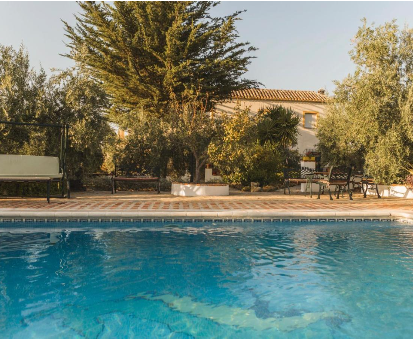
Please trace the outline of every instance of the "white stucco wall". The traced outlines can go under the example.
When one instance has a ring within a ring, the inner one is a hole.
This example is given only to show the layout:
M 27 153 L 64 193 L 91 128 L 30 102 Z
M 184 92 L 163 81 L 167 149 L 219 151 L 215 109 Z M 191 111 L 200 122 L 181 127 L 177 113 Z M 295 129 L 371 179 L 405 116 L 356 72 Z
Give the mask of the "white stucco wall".
M 171 190 L 171 194 L 177 196 L 229 196 L 229 185 L 225 184 L 206 184 L 184 183 L 172 183 Z
M 305 112 L 314 112 L 318 113 L 318 119 L 325 116 L 325 104 L 323 103 L 302 102 L 282 101 L 252 100 L 231 100 L 233 101 L 224 102 L 216 105 L 216 111 L 230 114 L 233 112 L 235 107 L 239 104 L 241 109 L 249 107 L 252 114 L 256 114 L 259 109 L 274 105 L 281 105 L 285 107 L 290 108 L 295 111 L 297 115 L 300 119 L 298 140 L 297 147 L 300 153 L 303 153 L 305 149 L 313 149 L 318 142 L 317 138 L 315 135 L 317 129 L 308 129 L 304 127 L 304 123 L 303 116 Z
M 209 168 L 205 168 L 205 182 L 208 182 L 216 180 L 222 180 L 222 177 L 218 175 L 212 175 L 213 169 Z

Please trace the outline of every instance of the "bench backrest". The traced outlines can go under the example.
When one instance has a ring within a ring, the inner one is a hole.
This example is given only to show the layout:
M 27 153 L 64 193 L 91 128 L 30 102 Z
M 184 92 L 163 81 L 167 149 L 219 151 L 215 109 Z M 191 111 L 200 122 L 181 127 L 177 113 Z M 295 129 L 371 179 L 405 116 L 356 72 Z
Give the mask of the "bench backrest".
M 142 171 L 138 167 L 134 169 L 132 168 L 125 168 L 121 167 L 116 164 L 115 165 L 115 166 L 113 174 L 114 177 L 147 177 L 145 176 L 154 177 L 160 177 L 160 173 L 154 169 L 150 170 Z
M 292 179 L 306 179 L 306 176 L 309 175 L 313 174 L 315 170 L 311 168 L 305 167 L 298 167 L 296 168 L 284 168 L 283 170 L 284 178 L 285 180 Z
M 19 177 L 30 176 L 43 177 L 53 176 L 57 177 L 61 176 L 59 169 L 59 157 L 42 156 L 22 155 L 8 155 L 0 154 L 0 176 Z
M 329 180 L 344 180 L 348 183 L 349 183 L 352 175 L 352 167 L 347 167 L 343 166 L 341 167 L 333 167 L 330 169 L 329 176 Z

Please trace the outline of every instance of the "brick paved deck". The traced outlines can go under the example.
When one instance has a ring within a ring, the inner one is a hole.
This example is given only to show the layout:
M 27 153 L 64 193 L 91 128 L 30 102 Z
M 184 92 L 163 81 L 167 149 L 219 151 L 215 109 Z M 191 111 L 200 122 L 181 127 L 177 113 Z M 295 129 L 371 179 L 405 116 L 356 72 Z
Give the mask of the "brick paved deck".
M 44 198 L 20 198 L 0 199 L 0 216 L 74 216 L 78 215 L 87 216 L 202 216 L 324 216 L 389 216 L 396 213 L 404 213 L 413 214 L 413 200 L 369 197 L 365 199 L 360 195 L 355 194 L 352 202 L 346 197 L 330 201 L 327 195 L 323 195 L 321 199 L 306 197 L 302 195 L 284 195 L 280 193 L 246 193 L 234 192 L 229 196 L 201 198 L 197 197 L 177 197 L 164 193 L 160 194 L 140 192 L 120 192 L 114 195 L 103 192 L 88 192 L 86 193 L 75 193 L 70 200 L 54 198 L 49 205 Z

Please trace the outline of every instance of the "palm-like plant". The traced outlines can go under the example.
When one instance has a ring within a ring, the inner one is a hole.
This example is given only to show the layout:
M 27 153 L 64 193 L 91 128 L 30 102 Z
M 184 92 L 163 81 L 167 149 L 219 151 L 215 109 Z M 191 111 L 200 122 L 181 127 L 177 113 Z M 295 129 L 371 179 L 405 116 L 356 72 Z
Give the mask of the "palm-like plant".
M 268 142 L 272 144 L 279 144 L 282 148 L 286 149 L 294 146 L 297 142 L 298 129 L 299 119 L 291 108 L 286 108 L 280 105 L 276 106 L 273 106 L 262 109 L 259 112 L 260 119 L 258 125 L 258 138 L 261 145 L 262 145 Z

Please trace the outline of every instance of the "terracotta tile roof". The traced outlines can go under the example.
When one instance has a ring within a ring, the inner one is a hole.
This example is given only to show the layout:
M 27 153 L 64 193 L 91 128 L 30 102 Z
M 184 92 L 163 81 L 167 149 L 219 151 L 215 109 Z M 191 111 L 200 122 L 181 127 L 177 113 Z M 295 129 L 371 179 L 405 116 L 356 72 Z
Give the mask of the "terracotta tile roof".
M 256 89 L 250 89 L 235 91 L 232 94 L 232 99 L 259 100 L 286 101 L 309 102 L 319 102 L 323 103 L 327 101 L 327 96 L 322 94 L 315 91 L 284 90 L 264 89 L 254 88 Z

